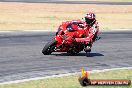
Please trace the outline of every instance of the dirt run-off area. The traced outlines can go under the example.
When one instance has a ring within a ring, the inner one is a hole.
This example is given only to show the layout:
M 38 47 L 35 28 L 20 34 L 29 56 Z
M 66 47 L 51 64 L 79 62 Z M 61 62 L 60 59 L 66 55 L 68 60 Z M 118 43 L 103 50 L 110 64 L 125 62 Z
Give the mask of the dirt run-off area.
M 83 18 L 88 11 L 92 11 L 96 13 L 96 16 L 99 23 L 101 29 L 105 30 L 114 29 L 119 29 L 119 28 L 123 29 L 127 28 L 128 29 L 132 29 L 132 5 L 107 5 L 83 4 L 55 4 L 37 3 L 24 3 L 6 2 L 0 2 L 0 30 L 3 31 L 13 30 L 17 31 L 30 30 L 56 30 L 59 25 L 63 21 L 80 19 Z

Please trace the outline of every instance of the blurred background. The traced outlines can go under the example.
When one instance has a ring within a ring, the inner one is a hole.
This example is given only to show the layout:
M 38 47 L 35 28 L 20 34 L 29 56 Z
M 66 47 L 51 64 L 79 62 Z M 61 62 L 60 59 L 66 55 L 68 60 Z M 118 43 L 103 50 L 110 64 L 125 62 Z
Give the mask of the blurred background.
M 74 20 L 83 18 L 85 14 L 89 11 L 92 11 L 96 13 L 97 19 L 102 30 L 121 29 L 131 29 L 132 27 L 132 0 L 86 0 L 88 1 L 82 0 L 62 0 L 64 1 L 58 0 L 59 1 L 51 0 L 0 0 L 0 31 L 14 31 L 33 30 L 44 30 L 55 31 L 61 23 L 61 22 L 69 20 Z

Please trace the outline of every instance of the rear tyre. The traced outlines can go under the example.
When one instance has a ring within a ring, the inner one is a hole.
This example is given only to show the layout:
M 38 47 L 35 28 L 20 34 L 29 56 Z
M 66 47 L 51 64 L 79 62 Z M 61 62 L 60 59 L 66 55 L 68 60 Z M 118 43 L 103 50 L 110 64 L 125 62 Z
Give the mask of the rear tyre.
M 53 41 L 48 42 L 44 47 L 42 51 L 42 52 L 44 55 L 48 55 L 52 53 L 54 51 L 56 44 L 56 40 L 51 40 Z

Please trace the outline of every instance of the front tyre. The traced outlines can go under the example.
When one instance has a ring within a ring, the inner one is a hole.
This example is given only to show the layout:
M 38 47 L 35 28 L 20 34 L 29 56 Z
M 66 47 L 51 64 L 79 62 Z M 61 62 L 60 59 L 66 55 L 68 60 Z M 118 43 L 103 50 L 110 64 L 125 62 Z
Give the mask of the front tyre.
M 42 52 L 44 55 L 48 55 L 52 53 L 54 50 L 56 46 L 56 40 L 51 40 L 53 41 L 48 42 L 44 47 L 42 51 Z

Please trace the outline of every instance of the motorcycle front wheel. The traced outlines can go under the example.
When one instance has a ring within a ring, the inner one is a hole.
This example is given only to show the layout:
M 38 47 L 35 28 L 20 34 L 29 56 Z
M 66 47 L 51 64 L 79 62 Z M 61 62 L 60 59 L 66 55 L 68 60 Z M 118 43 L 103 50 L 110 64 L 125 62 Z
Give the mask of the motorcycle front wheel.
M 42 52 L 44 55 L 48 55 L 52 53 L 54 50 L 56 46 L 56 40 L 51 40 L 53 41 L 48 42 L 44 47 L 42 51 Z

